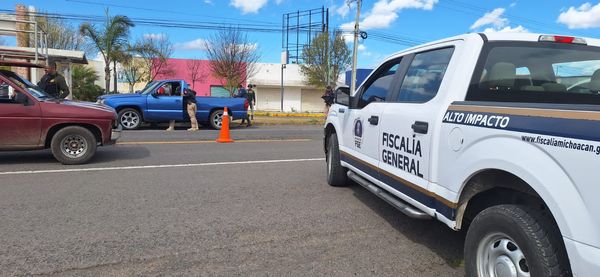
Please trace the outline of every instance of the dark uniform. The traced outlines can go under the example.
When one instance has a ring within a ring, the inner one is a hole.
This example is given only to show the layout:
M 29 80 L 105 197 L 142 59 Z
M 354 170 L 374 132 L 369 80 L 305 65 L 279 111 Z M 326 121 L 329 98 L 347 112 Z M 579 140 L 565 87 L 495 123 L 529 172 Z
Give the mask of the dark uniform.
M 38 87 L 39 87 L 47 93 L 52 96 L 63 99 L 67 97 L 70 92 L 65 79 L 63 76 L 57 73 L 52 74 L 46 73 L 41 79 L 38 83 Z

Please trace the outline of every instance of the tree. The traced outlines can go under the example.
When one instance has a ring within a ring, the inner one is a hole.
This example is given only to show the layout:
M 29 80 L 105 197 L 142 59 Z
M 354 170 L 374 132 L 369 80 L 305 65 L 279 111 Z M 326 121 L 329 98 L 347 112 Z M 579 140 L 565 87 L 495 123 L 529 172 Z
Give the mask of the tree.
M 344 40 L 341 31 L 335 30 L 330 40 L 328 32 L 322 33 L 315 37 L 311 44 L 303 49 L 302 58 L 305 63 L 300 66 L 301 71 L 307 79 L 307 83 L 318 88 L 324 88 L 328 85 L 335 84 L 335 81 L 343 70 L 345 70 L 351 63 L 351 53 Z
M 166 35 L 161 35 L 159 36 L 146 36 L 138 40 L 135 45 L 133 51 L 145 61 L 147 69 L 146 72 L 147 76 L 147 80 L 151 81 L 155 79 L 157 75 L 172 75 L 172 70 L 168 64 L 168 60 L 174 52 L 173 46 L 169 39 Z
M 74 65 L 72 68 L 72 88 L 73 98 L 84 101 L 95 101 L 98 96 L 102 94 L 102 88 L 95 84 L 99 77 L 93 69 L 89 67 L 82 65 Z
M 76 50 L 88 52 L 91 48 L 86 43 L 85 38 L 78 32 L 77 28 L 69 24 L 63 19 L 48 16 L 40 12 L 35 18 L 36 23 L 37 22 L 39 27 L 47 33 L 47 38 L 48 48 L 70 50 Z M 29 45 L 33 45 L 35 44 L 33 35 L 31 35 Z
M 106 20 L 104 24 L 101 28 L 97 28 L 95 25 L 85 22 L 80 27 L 80 34 L 90 39 L 101 54 L 105 63 L 105 90 L 107 94 L 110 89 L 110 66 L 115 52 L 122 46 L 126 44 L 129 34 L 129 29 L 135 25 L 133 23 L 127 16 L 117 15 L 113 17 L 109 16 L 108 10 L 106 10 Z
M 122 68 L 121 72 L 120 72 L 125 80 L 129 85 L 129 93 L 133 92 L 134 85 L 140 82 L 144 81 L 147 76 L 147 72 L 146 62 L 141 58 L 134 56 L 129 56 L 129 58 L 122 62 Z
M 203 70 L 202 69 L 202 62 L 197 59 L 187 60 L 187 68 L 190 75 L 190 78 L 192 82 L 192 88 L 195 89 L 195 83 L 198 81 L 202 81 L 207 77 Z
M 250 78 L 256 74 L 256 64 L 260 57 L 255 44 L 249 43 L 246 35 L 238 29 L 232 28 L 219 30 L 209 38 L 204 44 L 207 55 L 210 61 L 210 67 L 213 75 L 217 78 L 221 79 L 221 84 L 230 91 L 232 97 L 234 94 L 234 88 L 245 80 Z

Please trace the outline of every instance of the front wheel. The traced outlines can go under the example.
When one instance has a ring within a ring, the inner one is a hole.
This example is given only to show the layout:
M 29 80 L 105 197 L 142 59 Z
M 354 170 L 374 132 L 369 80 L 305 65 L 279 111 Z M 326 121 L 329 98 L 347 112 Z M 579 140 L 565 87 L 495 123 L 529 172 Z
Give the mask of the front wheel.
M 135 109 L 131 108 L 126 108 L 124 109 L 119 111 L 118 116 L 119 122 L 124 129 L 128 130 L 132 130 L 136 129 L 140 127 L 142 123 L 142 117 L 139 111 Z
M 222 110 L 216 110 L 212 112 L 209 117 L 209 121 L 210 125 L 213 129 L 220 130 L 222 126 L 222 119 L 224 111 Z
M 465 243 L 465 267 L 467 276 L 494 277 L 508 276 L 512 277 L 531 276 L 535 277 L 558 276 L 569 276 L 570 271 L 564 247 L 556 228 L 549 218 L 538 211 L 526 206 L 514 205 L 498 205 L 486 209 L 476 216 L 468 230 Z
M 327 163 L 327 180 L 329 185 L 339 187 L 348 185 L 347 170 L 341 166 L 340 159 L 340 154 L 338 141 L 336 133 L 329 135 L 328 144 L 326 161 Z
M 64 164 L 69 165 L 82 164 L 87 162 L 94 156 L 97 146 L 97 140 L 90 130 L 79 126 L 71 126 L 60 129 L 54 136 L 51 141 L 51 149 L 55 159 Z

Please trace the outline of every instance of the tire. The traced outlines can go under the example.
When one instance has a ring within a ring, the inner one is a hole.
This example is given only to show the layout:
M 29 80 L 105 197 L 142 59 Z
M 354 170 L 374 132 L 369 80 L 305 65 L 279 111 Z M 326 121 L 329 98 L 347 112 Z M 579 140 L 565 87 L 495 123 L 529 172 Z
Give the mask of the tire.
M 123 128 L 124 129 L 129 130 L 133 130 L 138 129 L 141 125 L 143 121 L 142 115 L 141 114 L 138 110 L 131 108 L 126 108 L 119 111 L 118 116 L 119 122 Z
M 212 112 L 211 113 L 209 117 L 209 122 L 208 122 L 213 129 L 220 130 L 222 125 L 222 118 L 224 111 L 220 109 Z
M 347 174 L 347 169 L 341 166 L 340 158 L 339 146 L 337 136 L 335 133 L 329 136 L 328 143 L 326 162 L 327 162 L 327 181 L 330 186 L 339 187 L 343 187 L 349 185 Z
M 464 251 L 465 255 L 465 268 L 467 276 L 478 276 L 482 277 L 497 276 L 531 276 L 535 277 L 564 276 L 570 276 L 570 270 L 564 244 L 556 226 L 549 217 L 536 210 L 526 206 L 514 205 L 498 205 L 486 209 L 477 215 L 469 227 L 466 238 Z M 509 275 L 498 275 L 496 271 L 503 270 Z
M 69 126 L 61 129 L 52 137 L 51 144 L 51 151 L 56 160 L 66 165 L 73 165 L 86 163 L 94 156 L 97 146 L 97 140 L 90 130 L 79 126 Z

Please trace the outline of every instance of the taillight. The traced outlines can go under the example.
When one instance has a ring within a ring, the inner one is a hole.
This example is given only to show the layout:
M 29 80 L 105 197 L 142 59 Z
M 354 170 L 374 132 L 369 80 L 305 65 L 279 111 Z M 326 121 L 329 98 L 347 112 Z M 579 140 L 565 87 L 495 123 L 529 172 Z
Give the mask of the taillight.
M 588 43 L 584 40 L 586 39 L 576 37 L 566 36 L 546 35 L 542 35 L 538 38 L 540 42 L 551 42 L 558 43 L 577 44 L 581 44 L 585 45 Z
M 247 100 L 245 100 L 244 105 L 245 109 L 248 109 L 249 105 L 249 101 Z

